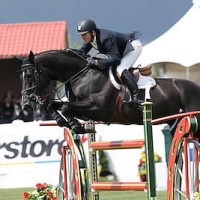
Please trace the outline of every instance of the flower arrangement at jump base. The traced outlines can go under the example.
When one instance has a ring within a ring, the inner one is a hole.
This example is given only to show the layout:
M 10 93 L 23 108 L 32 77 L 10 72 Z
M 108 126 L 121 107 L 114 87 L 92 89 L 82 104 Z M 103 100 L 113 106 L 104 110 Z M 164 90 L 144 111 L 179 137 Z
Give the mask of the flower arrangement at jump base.
M 138 166 L 138 173 L 140 177 L 141 181 L 146 181 L 146 155 L 144 150 L 141 154 L 141 155 Z M 162 159 L 158 154 L 154 153 L 154 161 L 155 163 L 162 162 Z
M 196 192 L 194 194 L 194 200 L 200 200 L 200 193 Z
M 24 192 L 23 196 L 24 198 L 24 200 L 57 200 L 57 192 L 58 188 L 53 186 L 50 184 L 45 183 L 41 184 L 42 183 L 37 183 L 36 186 L 35 190 L 34 190 L 31 192 Z

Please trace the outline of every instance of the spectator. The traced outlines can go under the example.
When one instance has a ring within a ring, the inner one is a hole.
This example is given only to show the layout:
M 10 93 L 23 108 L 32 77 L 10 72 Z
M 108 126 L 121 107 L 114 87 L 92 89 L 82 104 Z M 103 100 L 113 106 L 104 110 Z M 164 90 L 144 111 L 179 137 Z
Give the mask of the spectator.
M 22 120 L 25 122 L 30 122 L 36 120 L 50 120 L 52 119 L 47 110 L 46 109 L 47 104 L 48 106 L 49 101 L 46 101 L 44 105 L 43 106 L 42 105 L 40 110 L 38 110 L 31 114 L 21 109 L 20 100 L 16 100 L 12 94 L 12 91 L 10 90 L 4 95 L 2 103 L 1 101 L 0 104 L 0 124 L 9 123 L 10 123 L 14 120 Z
M 13 99 L 9 96 L 5 96 L 2 103 L 0 107 L 1 107 L 1 119 L 2 117 L 1 121 L 4 123 L 11 123 L 13 119 L 14 113 L 14 108 Z
M 3 100 L 0 104 L 0 122 L 1 124 L 6 123 L 11 123 L 12 121 L 17 119 L 24 120 L 24 114 L 21 108 L 19 101 L 15 100 L 11 90 L 10 90 L 4 95 Z

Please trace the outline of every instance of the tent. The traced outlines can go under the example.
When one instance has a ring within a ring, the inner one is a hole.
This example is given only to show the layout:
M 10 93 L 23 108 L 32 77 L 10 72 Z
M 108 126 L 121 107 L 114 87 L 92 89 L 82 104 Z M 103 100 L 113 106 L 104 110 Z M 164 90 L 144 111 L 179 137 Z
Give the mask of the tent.
M 165 73 L 169 70 L 168 66 L 179 71 L 181 65 L 181 68 L 185 67 L 184 71 L 186 77 L 184 78 L 190 79 L 189 67 L 194 66 L 200 66 L 200 21 L 200 0 L 193 0 L 193 5 L 185 15 L 173 26 L 169 30 L 159 37 L 145 46 L 144 47 L 141 55 L 138 60 L 136 64 L 141 64 L 141 66 L 153 65 L 158 66 L 164 67 Z M 171 75 L 175 74 L 172 69 L 173 73 Z M 183 74 L 180 75 L 183 76 Z

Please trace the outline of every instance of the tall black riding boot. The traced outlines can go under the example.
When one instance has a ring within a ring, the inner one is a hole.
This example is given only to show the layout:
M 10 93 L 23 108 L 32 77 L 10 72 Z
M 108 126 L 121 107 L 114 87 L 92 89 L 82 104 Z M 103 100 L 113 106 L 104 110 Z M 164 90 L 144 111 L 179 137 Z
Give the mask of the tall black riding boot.
M 128 88 L 130 92 L 131 96 L 131 100 L 132 98 L 131 102 L 136 104 L 140 104 L 141 103 L 138 99 L 138 86 L 136 81 L 133 77 L 129 72 L 128 70 L 124 70 L 122 73 L 121 78 L 123 82 Z

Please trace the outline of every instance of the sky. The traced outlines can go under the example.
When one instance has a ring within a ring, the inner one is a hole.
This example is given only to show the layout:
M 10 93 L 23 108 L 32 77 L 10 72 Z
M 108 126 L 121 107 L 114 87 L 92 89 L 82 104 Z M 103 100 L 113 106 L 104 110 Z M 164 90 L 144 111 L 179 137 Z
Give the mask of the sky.
M 120 32 L 140 31 L 142 35 L 140 39 L 143 44 L 147 44 L 168 30 L 172 26 L 189 10 L 192 5 L 192 0 L 0 0 L 0 24 L 48 21 L 58 21 L 63 20 L 67 22 L 68 32 L 72 41 L 73 42 L 77 43 L 81 41 L 80 36 L 77 35 L 76 31 L 77 23 L 83 19 L 90 18 L 94 20 L 99 28 L 109 29 Z

